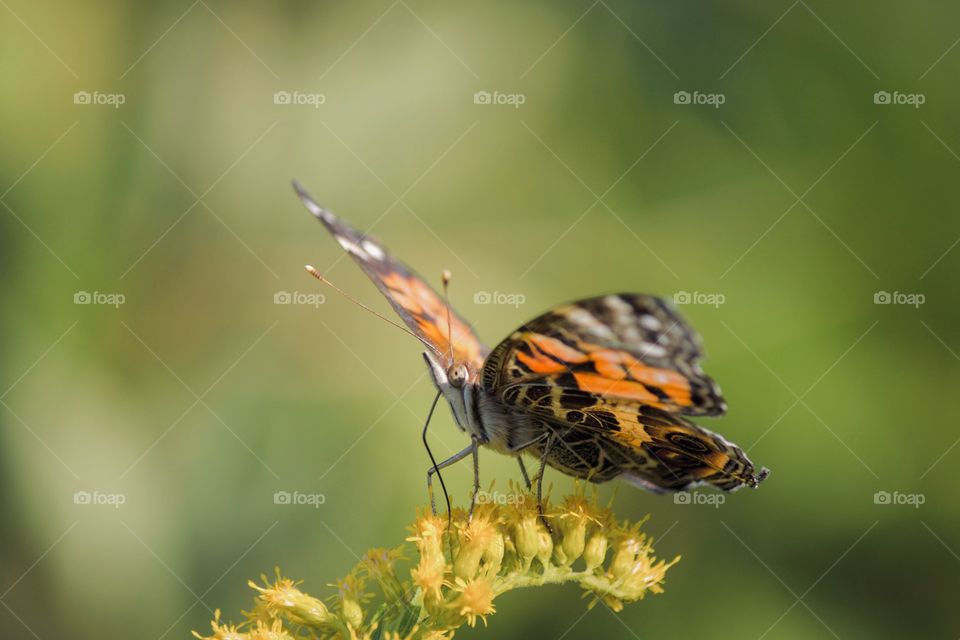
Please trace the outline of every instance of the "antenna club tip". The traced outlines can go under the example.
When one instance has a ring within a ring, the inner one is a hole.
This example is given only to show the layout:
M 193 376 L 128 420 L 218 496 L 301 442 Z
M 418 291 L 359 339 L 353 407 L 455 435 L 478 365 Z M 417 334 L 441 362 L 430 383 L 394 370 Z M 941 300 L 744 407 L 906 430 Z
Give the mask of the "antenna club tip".
M 310 274 L 318 279 L 322 279 L 321 275 L 317 269 L 311 265 L 304 265 L 305 270 Z
M 445 269 L 442 273 L 442 279 L 444 284 L 449 284 L 452 278 L 452 274 L 449 270 Z

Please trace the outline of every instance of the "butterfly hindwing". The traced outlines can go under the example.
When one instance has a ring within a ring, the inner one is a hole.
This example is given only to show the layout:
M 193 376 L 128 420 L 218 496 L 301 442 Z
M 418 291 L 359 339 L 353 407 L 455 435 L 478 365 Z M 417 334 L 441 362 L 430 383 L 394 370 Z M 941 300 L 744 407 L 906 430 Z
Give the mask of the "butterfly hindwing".
M 414 271 L 392 256 L 379 242 L 359 232 L 329 211 L 318 205 L 298 183 L 293 185 L 305 206 L 328 230 L 383 294 L 410 329 L 430 345 L 433 351 L 447 363 L 452 350 L 453 361 L 471 363 L 477 370 L 481 366 L 488 351 L 464 319 L 446 305 L 442 297 Z M 455 346 L 450 350 L 450 338 Z M 449 312 L 450 327 L 447 322 Z
M 719 415 L 726 408 L 716 384 L 700 370 L 698 361 L 702 356 L 699 337 L 669 304 L 650 296 L 623 294 L 594 298 L 559 307 L 524 325 L 491 352 L 481 376 L 481 384 L 511 410 L 516 422 L 532 421 L 524 430 L 551 434 L 534 445 L 533 454 L 545 454 L 550 465 L 572 475 L 603 481 L 619 475 L 653 490 L 680 490 L 703 482 L 728 491 L 760 482 L 752 464 L 738 447 L 685 419 L 683 415 Z
M 552 442 L 547 449 L 547 460 L 553 466 L 571 475 L 600 482 L 622 475 L 630 481 L 653 490 L 681 490 L 700 483 L 708 483 L 727 491 L 746 485 L 755 486 L 759 479 L 751 462 L 741 450 L 721 437 L 677 415 L 652 406 L 563 387 L 551 381 L 514 383 L 500 394 L 501 401 L 515 409 L 514 426 L 533 421 L 537 428 L 525 427 L 524 432 L 551 433 Z M 533 455 L 541 455 L 549 439 L 543 438 L 530 450 Z

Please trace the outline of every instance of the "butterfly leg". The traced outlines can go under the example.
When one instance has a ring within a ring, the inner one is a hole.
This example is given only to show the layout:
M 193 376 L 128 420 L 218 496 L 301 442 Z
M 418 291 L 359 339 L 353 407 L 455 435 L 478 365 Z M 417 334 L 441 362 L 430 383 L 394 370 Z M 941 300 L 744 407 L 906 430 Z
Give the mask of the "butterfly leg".
M 546 518 L 543 510 L 542 487 L 542 483 L 549 451 L 553 442 L 554 437 L 552 434 L 547 440 L 542 452 L 539 470 L 536 477 L 537 485 L 537 504 L 539 516 L 549 533 L 553 536 L 553 530 Z
M 474 472 L 474 482 L 470 508 L 469 512 L 468 521 L 472 521 L 473 514 L 480 488 L 479 467 L 478 450 L 479 452 L 479 443 L 478 439 L 474 437 L 472 443 L 473 468 Z
M 463 459 L 472 453 L 476 458 L 476 442 L 472 442 L 469 446 L 445 460 L 440 462 L 434 466 L 429 467 L 427 473 L 427 485 L 431 508 L 433 515 L 436 515 L 435 503 L 432 482 L 434 473 L 438 473 L 440 469 L 443 469 Z
M 525 465 L 521 456 L 517 457 L 522 477 L 528 492 L 532 489 L 532 484 L 527 471 Z

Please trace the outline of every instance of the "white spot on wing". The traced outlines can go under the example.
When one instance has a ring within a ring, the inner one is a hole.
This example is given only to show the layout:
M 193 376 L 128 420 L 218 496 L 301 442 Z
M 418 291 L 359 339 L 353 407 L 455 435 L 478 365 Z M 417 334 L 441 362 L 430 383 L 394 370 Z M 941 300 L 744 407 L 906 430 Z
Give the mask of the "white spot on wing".
M 666 350 L 662 347 L 658 345 L 645 342 L 641 344 L 640 354 L 646 356 L 650 356 L 658 358 L 666 356 Z
M 336 221 L 336 217 L 332 215 L 329 211 L 321 207 L 314 201 L 308 197 L 301 196 L 302 201 L 308 209 L 314 216 L 319 217 L 328 222 L 332 223 Z
M 612 330 L 601 322 L 593 315 L 583 308 L 574 306 L 569 309 L 565 314 L 568 320 L 590 333 L 599 337 L 612 341 L 617 340 L 616 336 Z
M 337 236 L 336 239 L 342 247 L 350 253 L 364 259 L 370 258 L 366 251 L 350 239 L 343 236 Z
M 617 296 L 612 295 L 606 297 L 604 301 L 609 308 L 614 312 L 614 324 L 619 334 L 628 342 L 640 342 L 642 337 L 635 323 L 635 314 L 633 308 L 626 302 Z
M 376 244 L 368 240 L 364 240 L 362 244 L 363 249 L 372 257 L 377 260 L 383 260 L 385 256 L 384 251 Z
M 646 329 L 652 331 L 658 331 L 662 328 L 662 324 L 655 316 L 651 315 L 642 315 L 639 320 L 641 326 Z

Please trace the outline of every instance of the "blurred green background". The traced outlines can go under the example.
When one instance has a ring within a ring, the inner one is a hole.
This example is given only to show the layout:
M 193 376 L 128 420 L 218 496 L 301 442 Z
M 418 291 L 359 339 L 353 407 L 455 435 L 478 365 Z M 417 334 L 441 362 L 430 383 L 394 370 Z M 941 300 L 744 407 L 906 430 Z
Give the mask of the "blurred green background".
M 955 303 L 960 163 L 958 8 L 939 3 L 695 2 L 275 2 L 40 3 L 0 1 L 0 128 L 0 249 L 2 296 L 0 627 L 4 638 L 183 638 L 207 625 L 214 607 L 235 619 L 252 599 L 245 582 L 278 565 L 318 596 L 369 547 L 398 544 L 424 495 L 425 456 L 417 433 L 433 393 L 415 342 L 319 286 L 301 268 L 312 262 L 345 289 L 384 312 L 388 306 L 296 199 L 288 183 L 295 176 L 324 204 L 377 237 L 434 282 L 445 267 L 453 270 L 452 301 L 491 345 L 529 318 L 562 301 L 623 289 L 691 299 L 681 309 L 704 336 L 710 372 L 724 388 L 730 414 L 710 423 L 773 472 L 761 489 L 732 495 L 719 507 L 686 504 L 621 486 L 615 505 L 622 518 L 648 514 L 660 556 L 684 558 L 668 575 L 665 592 L 614 615 L 601 606 L 587 612 L 577 588 L 545 588 L 503 596 L 488 629 L 464 630 L 457 637 L 956 638 L 960 629 L 954 598 L 960 583 L 960 523 L 956 516 L 957 419 L 949 404 L 960 381 L 960 307 Z M 439 455 L 466 444 L 444 409 L 432 428 Z M 502 487 L 517 476 L 514 462 L 486 452 L 480 473 Z M 273 504 L 277 490 L 324 494 L 320 508 Z M 273 303 L 281 292 L 327 295 L 323 305 Z M 468 464 L 445 475 L 458 499 L 470 488 Z M 521 305 L 474 303 L 481 291 L 521 295 Z M 120 499 L 123 505 L 83 504 L 76 492 Z M 555 493 L 571 483 L 552 473 Z

